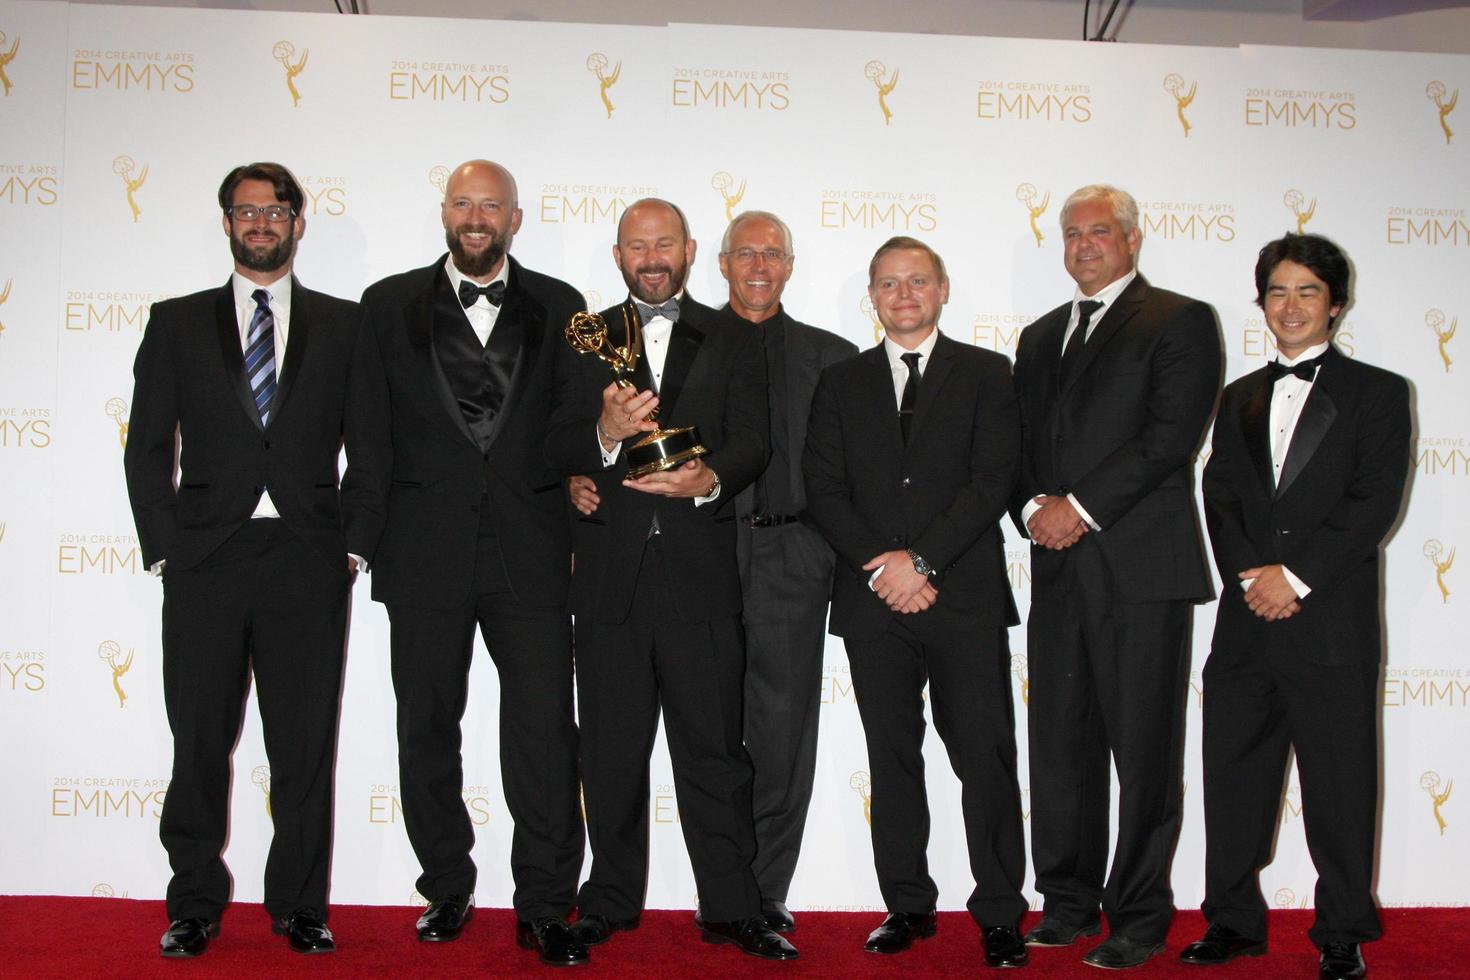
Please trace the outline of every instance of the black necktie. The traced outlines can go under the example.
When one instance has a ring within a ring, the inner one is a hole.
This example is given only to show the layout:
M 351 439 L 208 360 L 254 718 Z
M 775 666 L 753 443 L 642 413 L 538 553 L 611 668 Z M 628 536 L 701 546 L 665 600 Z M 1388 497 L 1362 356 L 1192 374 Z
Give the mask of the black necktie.
M 899 418 L 903 440 L 906 445 L 910 435 L 912 420 L 917 399 L 920 380 L 919 363 L 922 355 L 916 351 L 901 355 L 901 359 L 908 367 L 908 377 L 902 393 L 899 408 Z
M 485 296 L 491 305 L 498 308 L 502 305 L 506 289 L 506 283 L 498 281 L 482 286 L 477 285 L 472 280 L 462 279 L 458 287 L 458 297 L 463 307 L 467 308 L 475 304 L 481 295 Z
M 1273 386 L 1277 380 L 1288 375 L 1293 375 L 1302 380 L 1311 383 L 1314 379 L 1315 373 L 1325 355 L 1318 356 L 1289 366 L 1274 360 L 1267 365 L 1268 377 Z
M 1069 384 L 1080 360 L 1081 352 L 1086 342 L 1087 329 L 1094 313 L 1104 305 L 1100 300 L 1085 300 L 1078 303 L 1079 317 L 1078 324 L 1068 341 L 1060 362 L 1059 381 L 1060 386 L 1065 387 Z
M 641 323 L 645 325 L 655 317 L 661 316 L 672 322 L 677 322 L 679 318 L 679 304 L 677 299 L 672 298 L 659 305 L 655 306 L 635 301 L 636 306 L 641 319 Z

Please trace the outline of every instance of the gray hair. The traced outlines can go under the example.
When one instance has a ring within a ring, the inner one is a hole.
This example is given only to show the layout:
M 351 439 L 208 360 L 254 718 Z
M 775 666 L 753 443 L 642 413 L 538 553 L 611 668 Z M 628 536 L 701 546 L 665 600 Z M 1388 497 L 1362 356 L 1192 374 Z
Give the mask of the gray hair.
M 748 210 L 742 212 L 734 217 L 727 226 L 721 241 L 721 254 L 729 254 L 733 233 L 740 224 L 750 220 L 761 219 L 771 222 L 779 229 L 783 237 L 785 249 L 789 258 L 794 255 L 794 249 L 791 231 L 785 222 L 775 214 L 765 210 Z
M 1104 183 L 1085 186 L 1074 191 L 1065 201 L 1060 212 L 1060 224 L 1065 229 L 1071 209 L 1078 204 L 1100 201 L 1106 202 L 1124 234 L 1131 234 L 1139 223 L 1139 208 L 1133 197 L 1128 192 Z

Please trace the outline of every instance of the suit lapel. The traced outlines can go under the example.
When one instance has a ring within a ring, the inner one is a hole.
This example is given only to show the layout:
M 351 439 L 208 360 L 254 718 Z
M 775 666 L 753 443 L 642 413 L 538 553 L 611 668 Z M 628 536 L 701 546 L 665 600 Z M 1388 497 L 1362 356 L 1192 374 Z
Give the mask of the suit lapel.
M 272 425 L 278 419 L 296 380 L 300 375 L 311 333 L 311 305 L 310 292 L 302 287 L 293 275 L 292 282 L 291 315 L 286 348 L 284 369 L 280 373 L 277 387 L 270 413 Z
M 243 352 L 235 307 L 232 282 L 228 280 L 217 296 L 215 302 L 215 328 L 221 351 L 227 382 L 233 390 L 247 417 L 258 430 L 263 428 L 245 370 Z
M 516 261 L 508 257 L 510 269 L 507 293 L 493 330 L 514 330 L 517 343 L 517 356 L 508 387 L 493 426 L 491 440 L 492 445 L 505 426 L 507 418 L 519 404 L 517 395 L 524 385 L 539 352 L 543 332 L 541 328 L 546 316 L 544 307 L 521 286 L 521 269 Z
M 793 501 L 805 500 L 801 464 L 804 451 L 806 421 L 810 411 L 810 396 L 815 390 L 821 371 L 820 353 L 799 332 L 795 324 L 783 311 L 777 315 L 783 319 L 783 333 L 786 383 L 785 394 L 789 450 L 792 457 L 789 468 Z M 798 395 L 804 393 L 805 397 L 798 401 Z
M 422 379 L 420 390 L 430 397 L 441 411 L 428 414 L 437 415 L 473 444 L 478 445 L 464 418 L 435 350 L 433 341 L 436 319 L 436 308 L 439 303 L 459 303 L 449 288 L 448 275 L 441 262 L 425 270 L 428 274 L 423 292 L 411 299 L 402 312 L 406 324 L 410 350 L 414 364 Z
M 911 425 L 908 446 L 914 445 L 923 427 L 926 416 L 930 412 L 951 369 L 954 356 L 952 341 L 940 333 L 930 356 L 930 363 L 921 375 L 918 396 Z
M 666 420 L 671 418 L 680 393 L 688 377 L 706 333 L 707 324 L 703 323 L 703 312 L 690 304 L 687 292 L 681 306 L 680 319 L 673 325 L 659 390 L 660 418 Z
M 877 346 L 857 355 L 865 360 L 867 377 L 865 387 L 876 395 L 862 399 L 862 404 L 871 406 L 875 417 L 870 430 L 882 451 L 892 454 L 892 458 L 901 459 L 905 450 L 898 414 L 898 405 L 893 378 L 893 373 L 883 341 L 879 340 Z
M 1250 389 L 1239 408 L 1239 422 L 1250 461 L 1268 495 L 1273 492 L 1274 482 L 1270 445 L 1269 424 L 1269 411 L 1270 379 L 1265 369 L 1260 369 L 1249 383 Z
M 1309 463 L 1339 413 L 1331 393 L 1343 368 L 1333 347 L 1329 351 L 1318 371 L 1292 434 L 1292 438 L 1283 465 L 1281 479 L 1276 488 L 1277 498 L 1285 492 Z
M 1109 307 L 1103 311 L 1103 316 L 1086 339 L 1082 349 L 1078 355 L 1079 359 L 1076 370 L 1072 372 L 1066 388 L 1070 389 L 1085 373 L 1111 338 L 1128 323 L 1137 312 L 1147 294 L 1148 284 L 1140 273 L 1135 278 Z M 1060 362 L 1060 350 L 1055 361 Z

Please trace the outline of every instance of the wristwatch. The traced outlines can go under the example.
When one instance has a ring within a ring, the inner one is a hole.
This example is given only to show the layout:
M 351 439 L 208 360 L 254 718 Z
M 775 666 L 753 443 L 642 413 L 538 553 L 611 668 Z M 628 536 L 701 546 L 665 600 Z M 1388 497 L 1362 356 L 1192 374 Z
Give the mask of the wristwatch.
M 718 494 L 721 487 L 719 475 L 711 469 L 711 475 L 715 478 L 710 490 L 701 496 L 706 498 L 711 498 Z
M 932 577 L 935 573 L 935 569 L 923 558 L 911 549 L 907 549 L 907 554 L 911 561 L 915 570 L 926 577 Z

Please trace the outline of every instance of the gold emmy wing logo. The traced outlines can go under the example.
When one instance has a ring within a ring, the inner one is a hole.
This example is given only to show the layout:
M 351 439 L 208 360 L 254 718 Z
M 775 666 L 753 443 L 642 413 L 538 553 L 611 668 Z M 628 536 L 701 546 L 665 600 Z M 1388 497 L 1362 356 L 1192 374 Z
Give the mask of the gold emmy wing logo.
M 1455 550 L 1452 546 L 1446 555 L 1444 546 L 1438 539 L 1428 539 L 1423 546 L 1423 555 L 1435 566 L 1435 577 L 1436 583 L 1442 596 L 1442 601 L 1447 604 L 1451 593 L 1445 581 L 1445 576 L 1452 566 L 1455 556 Z
M 1444 134 L 1446 143 L 1450 144 L 1454 135 L 1448 123 L 1448 117 L 1456 108 L 1458 97 L 1458 88 L 1451 94 L 1448 100 L 1445 99 L 1447 88 L 1440 80 L 1432 80 L 1426 87 L 1425 92 L 1428 99 L 1434 103 L 1438 110 L 1439 123 Z M 3 43 L 3 35 L 0 35 L 0 43 Z
M 301 95 L 294 80 L 301 74 L 307 63 L 309 50 L 302 50 L 299 60 L 295 60 L 296 54 L 294 46 L 290 41 L 280 40 L 275 43 L 272 49 L 272 57 L 281 64 L 285 72 L 285 82 L 293 101 L 293 108 L 299 106 Z
M 1170 73 L 1164 78 L 1163 83 L 1164 90 L 1176 100 L 1176 111 L 1177 117 L 1183 129 L 1184 135 L 1187 138 L 1192 127 L 1185 115 L 1185 110 L 1194 100 L 1197 89 L 1197 82 L 1190 84 L 1188 92 L 1184 92 L 1185 79 L 1177 73 Z
M 602 308 L 602 298 L 600 293 L 596 290 L 583 290 L 584 301 L 588 310 L 595 311 Z
M 1049 205 L 1049 190 L 1037 204 L 1038 189 L 1032 183 L 1026 182 L 1017 186 L 1015 196 L 1028 210 L 1030 230 L 1035 238 L 1037 248 L 1041 247 L 1044 236 L 1036 220 L 1044 215 Z
M 864 771 L 855 771 L 850 775 L 849 785 L 862 800 L 865 821 L 871 826 L 871 780 L 869 774 Z
M 450 175 L 450 170 L 447 166 L 441 165 L 436 165 L 429 170 L 428 175 L 428 182 L 437 189 L 442 197 L 446 192 L 447 182 Z
M 4 69 L 16 58 L 20 45 L 20 40 L 17 36 L 11 43 L 9 49 L 0 53 L 0 84 L 3 84 L 3 94 L 7 97 L 11 94 L 12 83 Z M 0 48 L 3 48 L 7 38 L 4 32 L 0 30 Z
M 1432 799 L 1433 815 L 1439 829 L 1440 836 L 1444 836 L 1447 824 L 1442 814 L 1442 808 L 1449 799 L 1453 785 L 1452 781 L 1442 781 L 1438 773 L 1431 771 L 1426 771 L 1420 776 L 1419 785 Z
M 1297 223 L 1297 234 L 1304 234 L 1306 226 L 1314 216 L 1317 204 L 1316 198 L 1312 199 L 1310 205 L 1305 205 L 1306 197 L 1300 190 L 1293 188 L 1286 191 L 1283 197 L 1283 203 L 1295 216 Z
M 127 696 L 120 684 L 121 677 L 127 673 L 133 662 L 135 650 L 131 647 L 124 658 L 119 644 L 112 640 L 104 640 L 97 648 L 98 657 L 109 666 L 111 671 L 113 688 L 118 698 L 120 708 L 124 708 Z
M 121 447 L 126 449 L 129 425 L 127 420 L 128 408 L 127 402 L 119 397 L 114 397 L 107 400 L 104 407 L 105 414 L 115 422 L 118 427 L 118 436 Z
M 131 156 L 124 154 L 116 157 L 112 164 L 112 170 L 123 182 L 126 188 L 126 197 L 135 223 L 139 221 L 141 215 L 141 211 L 134 194 L 142 187 L 146 180 L 148 172 L 148 165 L 144 165 L 136 174 L 137 164 Z
M 874 85 L 877 90 L 877 94 L 879 105 L 884 117 L 885 125 L 889 125 L 893 114 L 887 102 L 887 96 L 892 93 L 898 82 L 899 70 L 895 69 L 890 79 L 885 79 L 886 68 L 881 60 L 875 60 L 868 61 L 864 68 L 864 74 Z
M 271 786 L 271 773 L 269 767 L 265 765 L 258 765 L 251 772 L 251 782 L 262 790 L 265 797 L 265 806 L 267 817 L 271 816 L 271 800 L 270 796 Z
M 872 303 L 871 297 L 865 293 L 861 298 L 859 304 L 859 309 L 871 322 L 875 344 L 883 340 L 883 329 Z
M 1445 325 L 1446 316 L 1444 312 L 1438 309 L 1429 309 L 1425 315 L 1425 324 L 1437 335 L 1439 354 L 1443 362 L 1446 373 L 1450 372 L 1452 360 L 1448 351 L 1448 344 L 1455 334 L 1457 329 L 1458 317 L 1452 319 L 1447 329 Z M 5 294 L 0 293 L 0 303 L 3 303 Z M 3 325 L 0 325 L 0 331 L 3 331 Z
M 743 199 L 746 189 L 746 181 L 742 179 L 738 190 L 731 190 L 735 182 L 732 175 L 724 171 L 718 171 L 711 178 L 711 187 L 720 194 L 724 202 L 727 223 L 734 219 L 734 209 Z
M 1024 706 L 1029 707 L 1029 682 L 1028 661 L 1025 654 L 1013 654 L 1011 658 L 1011 672 L 1015 676 L 1020 687 L 1021 698 Z
M 10 296 L 12 288 L 12 279 L 7 279 L 3 287 L 0 287 L 0 306 L 3 306 Z M 5 329 L 4 321 L 0 321 L 0 336 L 3 336 Z
M 1293 889 L 1284 887 L 1277 890 L 1273 895 L 1277 909 L 1291 909 L 1295 908 L 1304 909 L 1308 908 L 1308 899 L 1305 895 L 1298 899 Z
M 607 69 L 609 61 L 606 55 L 600 52 L 595 52 L 587 56 L 586 63 L 586 69 L 595 75 L 600 85 L 600 95 L 608 119 L 612 118 L 615 107 L 609 96 L 609 91 L 617 82 L 620 76 L 621 66 L 620 60 L 610 73 Z

